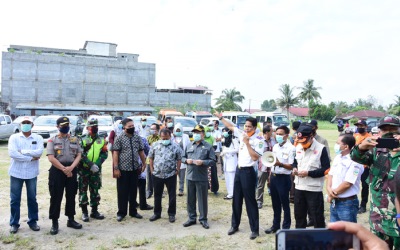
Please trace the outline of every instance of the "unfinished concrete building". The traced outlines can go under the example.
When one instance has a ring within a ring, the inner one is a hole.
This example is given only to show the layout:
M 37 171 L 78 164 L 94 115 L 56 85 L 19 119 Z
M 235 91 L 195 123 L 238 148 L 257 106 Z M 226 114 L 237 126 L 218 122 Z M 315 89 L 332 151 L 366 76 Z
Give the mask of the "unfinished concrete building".
M 91 41 L 87 41 L 82 49 L 74 50 L 12 45 L 8 48 L 8 52 L 2 52 L 2 101 L 9 104 L 9 113 L 17 115 L 29 114 L 33 115 L 52 114 L 80 114 L 84 112 L 117 113 L 128 115 L 139 112 L 146 113 L 152 113 L 156 107 L 195 105 L 203 110 L 211 110 L 211 91 L 204 87 L 169 89 L 157 89 L 155 82 L 155 63 L 138 62 L 139 54 L 120 53 L 116 51 L 117 44 Z

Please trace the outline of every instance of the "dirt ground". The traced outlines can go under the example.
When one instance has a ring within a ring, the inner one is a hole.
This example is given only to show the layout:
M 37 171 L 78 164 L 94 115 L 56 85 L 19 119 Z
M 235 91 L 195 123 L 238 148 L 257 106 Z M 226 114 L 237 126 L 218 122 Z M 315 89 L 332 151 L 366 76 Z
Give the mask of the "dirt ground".
M 38 232 L 31 231 L 26 223 L 27 219 L 27 210 L 25 188 L 22 196 L 20 229 L 16 235 L 9 235 L 9 178 L 8 173 L 9 159 L 7 151 L 7 141 L 0 141 L 0 148 L 0 249 L 115 249 L 128 248 L 151 249 L 275 249 L 275 235 L 266 235 L 263 231 L 271 226 L 273 216 L 270 196 L 265 192 L 265 205 L 260 211 L 260 236 L 255 240 L 249 240 L 250 231 L 245 208 L 244 208 L 239 232 L 231 236 L 226 235 L 230 227 L 231 211 L 231 201 L 222 200 L 226 193 L 225 182 L 220 179 L 220 187 L 218 196 L 209 192 L 209 217 L 210 230 L 203 229 L 199 223 L 186 229 L 181 225 L 187 220 L 186 203 L 186 195 L 182 197 L 177 197 L 177 214 L 175 223 L 169 223 L 167 214 L 168 198 L 163 198 L 163 211 L 162 218 L 154 222 L 148 221 L 154 211 L 138 211 L 144 216 L 141 220 L 127 216 L 122 222 L 116 222 L 117 202 L 116 182 L 111 176 L 111 159 L 107 159 L 103 167 L 103 187 L 100 191 L 102 198 L 99 210 L 107 217 L 100 221 L 81 222 L 81 212 L 77 203 L 76 220 L 83 224 L 83 229 L 77 230 L 65 227 L 67 219 L 64 215 L 64 202 L 62 206 L 59 235 L 54 236 L 50 235 L 51 220 L 48 219 L 49 199 L 50 198 L 47 186 L 48 170 L 50 165 L 44 153 L 40 161 L 40 174 L 38 178 L 38 189 L 37 198 L 39 206 L 39 224 L 42 229 Z M 367 227 L 368 214 L 359 215 L 359 222 Z M 326 220 L 329 220 L 328 207 L 325 203 L 325 212 Z M 149 204 L 154 205 L 153 197 L 147 200 Z M 292 214 L 292 227 L 294 227 L 294 218 Z M 293 203 L 290 209 L 293 215 Z

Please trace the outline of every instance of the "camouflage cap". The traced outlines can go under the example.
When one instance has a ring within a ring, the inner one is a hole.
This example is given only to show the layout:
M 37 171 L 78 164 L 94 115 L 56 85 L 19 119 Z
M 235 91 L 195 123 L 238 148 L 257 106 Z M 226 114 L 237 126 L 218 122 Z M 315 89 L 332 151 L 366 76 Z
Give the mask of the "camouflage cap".
M 94 126 L 98 126 L 98 120 L 95 118 L 93 118 L 87 121 L 87 125 L 85 126 L 89 127 Z

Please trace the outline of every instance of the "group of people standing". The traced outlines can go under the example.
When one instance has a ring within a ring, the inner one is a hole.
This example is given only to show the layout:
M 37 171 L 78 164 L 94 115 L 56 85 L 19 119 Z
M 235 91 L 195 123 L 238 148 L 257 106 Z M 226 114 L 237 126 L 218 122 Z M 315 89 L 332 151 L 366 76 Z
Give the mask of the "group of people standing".
M 107 159 L 109 149 L 112 153 L 113 176 L 117 181 L 118 204 L 117 221 L 122 221 L 126 215 L 142 219 L 136 208 L 153 209 L 145 200 L 154 194 L 154 212 L 149 221 L 161 219 L 164 186 L 168 193 L 168 220 L 175 223 L 177 188 L 179 197 L 184 195 L 184 184 L 186 180 L 188 220 L 182 226 L 188 227 L 200 222 L 203 228 L 208 229 L 208 189 L 217 186 L 210 179 L 210 169 L 216 170 L 217 162 L 221 162 L 227 189 L 226 200 L 232 200 L 231 226 L 227 235 L 235 234 L 239 229 L 244 199 L 251 231 L 250 239 L 255 239 L 259 234 L 259 211 L 262 207 L 265 187 L 269 188 L 274 215 L 271 227 L 265 230 L 266 234 L 275 233 L 279 228 L 287 229 L 291 227 L 290 202 L 292 197 L 294 205 L 295 228 L 303 228 L 312 225 L 317 228 L 325 227 L 324 202 L 330 202 L 330 222 L 342 220 L 357 222 L 357 214 L 365 211 L 369 192 L 367 188 L 371 186 L 371 230 L 379 237 L 387 242 L 389 246 L 400 247 L 399 232 L 396 225 L 395 192 L 394 174 L 399 166 L 399 149 L 376 148 L 378 136 L 367 135 L 365 121 L 360 120 L 356 124 L 359 133 L 352 135 L 340 134 L 334 146 L 336 155 L 331 165 L 328 142 L 318 134 L 318 122 L 314 120 L 293 126 L 294 132 L 292 136 L 288 127 L 281 126 L 273 130 L 271 124 L 266 124 L 259 132 L 257 128 L 257 119 L 248 117 L 243 129 L 238 128 L 216 111 L 217 120 L 211 132 L 200 124 L 193 128 L 193 143 L 183 131 L 182 126 L 167 121 L 161 126 L 157 124 L 145 124 L 145 119 L 138 129 L 129 117 L 116 123 L 116 129 L 110 134 L 109 145 L 98 133 L 97 120 L 88 121 L 88 134 L 81 138 L 69 135 L 69 121 L 67 117 L 57 119 L 58 135 L 48 140 L 47 157 L 51 164 L 49 175 L 50 207 L 49 216 L 52 221 L 51 235 L 57 234 L 62 197 L 65 189 L 66 195 L 65 215 L 69 218 L 66 226 L 77 229 L 83 228 L 81 224 L 75 221 L 75 195 L 79 189 L 79 204 L 82 210 L 82 220 L 86 222 L 90 219 L 105 219 L 99 211 L 102 163 Z M 38 232 L 38 206 L 36 200 L 36 186 L 40 158 L 44 149 L 42 137 L 31 133 L 33 122 L 29 116 L 21 121 L 21 133 L 13 135 L 9 140 L 11 201 L 10 233 L 17 233 L 19 226 L 21 192 L 24 181 L 27 188 L 29 227 Z M 380 137 L 399 139 L 399 119 L 388 115 L 379 122 Z M 265 166 L 260 159 L 266 151 L 272 151 L 276 159 L 273 166 Z M 360 207 L 358 197 L 360 186 L 368 178 L 367 184 L 362 185 L 362 201 Z M 143 199 L 136 202 L 138 186 Z M 147 182 L 147 191 L 144 184 L 138 184 L 143 177 Z M 324 200 L 325 178 L 327 195 Z M 217 127 L 221 123 L 225 126 L 221 130 Z M 196 201 L 198 205 L 199 218 L 197 214 Z M 92 209 L 89 217 L 88 205 Z

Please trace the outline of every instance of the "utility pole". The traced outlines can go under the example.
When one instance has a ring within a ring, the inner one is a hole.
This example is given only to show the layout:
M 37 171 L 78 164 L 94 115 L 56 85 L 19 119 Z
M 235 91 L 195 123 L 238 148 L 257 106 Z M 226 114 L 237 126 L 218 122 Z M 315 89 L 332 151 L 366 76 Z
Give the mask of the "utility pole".
M 250 113 L 251 99 L 249 99 L 249 107 L 248 112 Z

